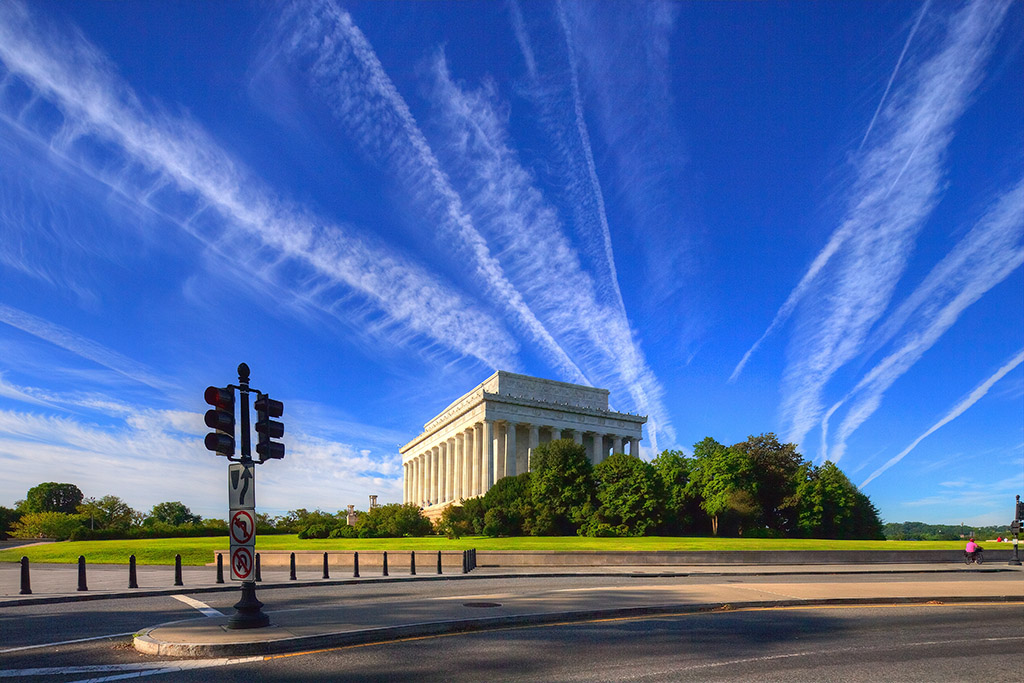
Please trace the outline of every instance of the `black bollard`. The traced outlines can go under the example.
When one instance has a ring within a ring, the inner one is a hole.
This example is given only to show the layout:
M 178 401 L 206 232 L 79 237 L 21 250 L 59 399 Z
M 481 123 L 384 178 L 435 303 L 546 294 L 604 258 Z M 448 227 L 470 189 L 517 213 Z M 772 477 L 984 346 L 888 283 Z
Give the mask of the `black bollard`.
M 358 552 L 354 552 L 353 565 L 353 577 L 356 578 L 360 577 L 359 568 L 359 563 Z
M 415 555 L 415 551 L 411 551 L 410 556 L 410 575 L 416 575 Z
M 437 573 L 438 575 L 442 574 L 442 552 L 439 550 L 437 554 Z
M 262 582 L 261 571 L 261 567 L 260 554 L 256 552 L 255 557 L 255 582 Z
M 223 567 L 223 553 L 217 553 L 217 563 L 216 584 L 224 584 Z
M 463 549 L 462 554 L 462 573 L 464 574 L 468 573 L 468 568 L 467 551 Z
M 87 591 L 85 557 L 80 555 L 78 559 L 78 591 Z
M 21 581 L 20 594 L 25 595 L 32 594 L 30 583 L 29 560 L 26 555 L 21 558 Z
M 180 554 L 176 554 L 175 559 L 175 571 L 174 586 L 183 586 L 182 573 L 181 558 Z
M 382 576 L 389 576 L 387 551 L 383 551 L 383 567 Z
M 329 579 L 328 553 L 324 551 L 323 556 L 323 572 L 322 579 Z
M 290 555 L 290 571 L 289 580 L 297 580 L 296 571 L 296 561 L 295 554 L 293 551 Z
M 136 562 L 136 558 L 133 553 L 129 558 L 129 579 L 128 588 L 138 588 Z

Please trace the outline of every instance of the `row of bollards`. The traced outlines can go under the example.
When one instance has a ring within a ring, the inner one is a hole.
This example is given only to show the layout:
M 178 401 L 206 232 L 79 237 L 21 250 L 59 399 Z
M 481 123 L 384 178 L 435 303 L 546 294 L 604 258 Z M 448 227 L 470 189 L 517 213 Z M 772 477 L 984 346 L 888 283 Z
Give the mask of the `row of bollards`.
M 29 557 L 23 556 L 21 560 L 20 583 L 20 594 L 25 595 L 32 594 L 30 579 Z M 476 549 L 462 551 L 462 574 L 468 573 L 476 568 Z M 78 591 L 88 591 L 86 569 L 86 561 L 84 556 L 78 556 Z M 129 572 L 128 587 L 134 589 L 139 587 L 137 577 L 136 558 L 134 554 L 129 557 Z M 183 586 L 181 554 L 175 555 L 174 586 Z M 216 566 L 216 584 L 224 584 L 223 554 L 218 552 Z M 261 572 L 260 553 L 255 553 L 254 579 L 258 582 L 262 581 Z M 330 579 L 328 553 L 323 552 L 322 579 Z M 294 551 L 290 556 L 290 567 L 289 580 L 297 580 L 296 567 L 296 557 Z M 360 578 L 358 552 L 353 552 L 353 578 Z M 389 576 L 388 553 L 384 550 L 382 558 L 382 576 Z M 415 551 L 410 551 L 410 575 L 416 575 L 416 564 Z M 442 575 L 442 551 L 437 551 L 436 574 Z

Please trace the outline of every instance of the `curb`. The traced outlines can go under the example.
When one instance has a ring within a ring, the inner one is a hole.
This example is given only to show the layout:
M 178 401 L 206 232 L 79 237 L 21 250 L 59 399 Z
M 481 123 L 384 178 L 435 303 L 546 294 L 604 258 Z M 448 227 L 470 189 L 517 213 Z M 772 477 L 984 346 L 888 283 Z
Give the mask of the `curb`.
M 963 603 L 1020 603 L 1020 596 L 989 596 L 977 597 L 954 596 L 923 598 L 846 598 L 683 604 L 516 615 L 465 620 L 426 622 L 304 636 L 296 636 L 264 641 L 207 644 L 171 643 L 154 639 L 149 634 L 156 629 L 172 624 L 195 620 L 180 620 L 148 628 L 133 638 L 133 645 L 138 652 L 149 655 L 184 657 L 218 657 L 286 654 L 308 650 L 382 643 L 408 638 L 497 630 L 526 626 L 563 623 L 575 623 L 603 619 L 735 611 L 751 609 L 845 605 L 893 605 Z
M 718 572 L 712 571 L 690 572 L 661 572 L 657 571 L 613 572 L 590 571 L 586 572 L 563 572 L 423 575 L 390 577 L 375 577 L 267 583 L 258 584 L 257 590 L 265 590 L 370 584 L 382 584 L 415 581 L 449 581 L 494 579 L 604 577 L 653 578 L 773 576 L 868 575 L 903 574 L 993 573 L 1018 571 L 999 567 L 970 568 L 963 567 L 919 570 L 882 570 L 866 569 L 862 571 L 838 571 L 826 568 L 800 571 L 768 571 L 756 570 L 741 572 Z M 151 589 L 116 592 L 38 597 L 22 597 L 6 600 L 0 597 L 0 608 L 107 600 L 238 591 L 240 582 L 211 586 L 182 586 L 164 589 Z

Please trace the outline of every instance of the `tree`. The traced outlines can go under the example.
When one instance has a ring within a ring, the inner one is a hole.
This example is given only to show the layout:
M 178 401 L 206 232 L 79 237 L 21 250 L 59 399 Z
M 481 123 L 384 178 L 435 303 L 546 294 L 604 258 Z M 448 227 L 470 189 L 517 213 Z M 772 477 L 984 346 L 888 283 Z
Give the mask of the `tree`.
M 660 479 L 664 494 L 664 504 L 662 532 L 667 535 L 679 535 L 693 528 L 695 514 L 699 509 L 699 501 L 689 486 L 691 471 L 690 462 L 681 451 L 665 450 L 651 462 Z
M 99 499 L 88 497 L 78 507 L 77 511 L 82 517 L 84 524 L 88 524 L 90 529 L 111 529 L 126 530 L 139 521 L 140 514 L 117 496 L 107 495 Z
M 429 535 L 433 530 L 430 520 L 423 516 L 418 506 L 411 503 L 405 504 L 389 504 L 375 507 L 360 517 L 357 527 L 360 537 L 408 537 Z
M 541 444 L 535 449 L 531 459 L 532 476 L 530 480 L 531 496 L 535 515 L 533 535 L 572 535 L 593 514 L 592 495 L 592 466 L 587 458 L 585 447 L 566 438 Z
M 691 481 L 692 490 L 698 493 L 701 500 L 700 507 L 710 518 L 713 535 L 718 535 L 722 519 L 735 523 L 740 533 L 744 523 L 756 515 L 757 507 L 753 492 L 754 486 L 753 462 L 744 452 L 728 448 L 709 437 L 694 445 L 694 475 Z
M 516 536 L 531 531 L 534 521 L 531 487 L 531 473 L 527 472 L 516 476 L 506 476 L 496 482 L 486 493 L 483 498 L 485 520 L 482 532 L 491 536 Z M 491 511 L 496 511 L 491 516 L 492 520 L 502 520 L 500 524 L 490 526 L 492 533 L 488 531 L 487 516 Z
M 78 505 L 83 502 L 83 495 L 81 491 L 76 485 L 67 483 L 46 482 L 29 489 L 21 506 L 21 511 L 27 513 L 50 512 L 59 512 L 71 515 L 76 513 Z
M 44 512 L 26 513 L 13 526 L 11 535 L 17 538 L 53 538 L 59 541 L 68 539 L 74 531 L 82 526 L 81 518 L 77 515 L 73 515 L 62 512 L 48 511 Z
M 642 536 L 660 523 L 664 507 L 664 487 L 654 467 L 649 463 L 630 455 L 616 453 L 594 467 L 593 475 L 598 506 L 593 522 L 621 527 L 626 535 Z
M 197 524 L 202 521 L 200 516 L 192 514 L 189 508 L 179 501 L 173 501 L 169 502 L 164 502 L 154 505 L 144 523 L 149 524 L 156 522 L 177 526 L 188 524 Z
M 795 497 L 798 471 L 805 461 L 793 443 L 781 444 L 774 433 L 769 432 L 756 436 L 749 436 L 747 440 L 736 444 L 730 448 L 746 455 L 751 461 L 754 480 L 751 494 L 756 502 L 761 523 L 768 528 L 784 533 L 792 532 L 796 527 Z
M 9 531 L 10 531 L 14 523 L 18 521 L 22 515 L 18 510 L 0 506 L 0 540 L 6 539 Z
M 839 468 L 832 461 L 827 461 L 817 468 L 808 464 L 802 465 L 796 496 L 797 524 L 800 535 L 811 537 L 835 539 L 879 539 L 884 537 L 877 510 L 865 494 L 859 491 Z

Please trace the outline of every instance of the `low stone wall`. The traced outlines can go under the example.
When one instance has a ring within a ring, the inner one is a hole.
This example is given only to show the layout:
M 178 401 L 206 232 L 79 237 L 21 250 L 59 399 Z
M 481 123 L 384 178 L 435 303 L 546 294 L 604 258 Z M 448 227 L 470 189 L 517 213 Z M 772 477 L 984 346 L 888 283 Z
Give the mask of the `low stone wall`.
M 963 563 L 963 551 L 957 550 L 872 550 L 808 551 L 651 551 L 645 552 L 617 551 L 496 551 L 478 550 L 477 567 L 578 567 L 725 565 L 782 565 L 797 564 L 820 565 L 877 564 L 930 564 Z M 291 551 L 273 550 L 259 550 L 262 568 L 277 568 L 289 566 Z M 411 551 L 387 551 L 389 571 L 409 572 Z M 328 551 L 328 567 L 352 571 L 354 553 L 350 551 Z M 296 566 L 304 568 L 322 567 L 323 551 L 301 550 L 296 552 Z M 437 551 L 415 551 L 417 572 L 436 572 Z M 383 551 L 358 551 L 360 569 L 381 570 Z M 1005 563 L 1014 556 L 1012 547 L 988 548 L 983 552 L 985 563 Z M 462 551 L 441 551 L 443 571 L 462 570 Z M 225 560 L 226 565 L 228 551 L 224 549 Z

